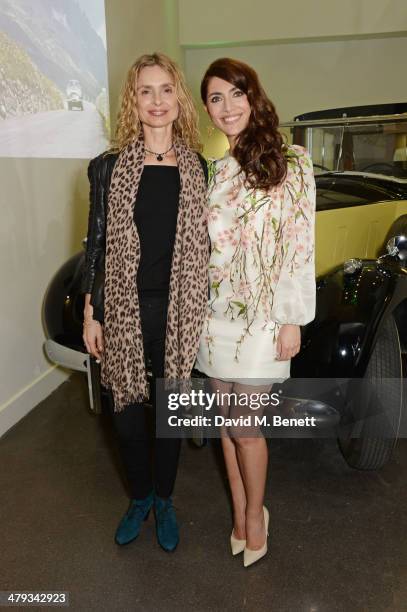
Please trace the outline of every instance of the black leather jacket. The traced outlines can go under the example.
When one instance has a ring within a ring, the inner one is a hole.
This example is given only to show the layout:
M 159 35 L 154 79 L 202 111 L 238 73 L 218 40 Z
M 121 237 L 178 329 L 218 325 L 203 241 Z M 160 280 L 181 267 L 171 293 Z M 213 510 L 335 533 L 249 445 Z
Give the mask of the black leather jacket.
M 90 202 L 85 262 L 82 280 L 82 292 L 91 294 L 91 303 L 94 308 L 94 318 L 103 322 L 104 279 L 105 240 L 106 236 L 106 215 L 110 182 L 114 166 L 119 154 L 106 152 L 91 160 L 88 167 L 88 176 L 90 184 Z
M 81 288 L 83 293 L 90 293 L 94 319 L 103 322 L 104 284 L 106 221 L 109 189 L 114 166 L 119 154 L 105 152 L 90 161 L 88 168 L 88 176 L 90 184 L 90 203 L 86 252 Z M 206 161 L 202 156 L 198 154 L 207 181 L 208 173 Z

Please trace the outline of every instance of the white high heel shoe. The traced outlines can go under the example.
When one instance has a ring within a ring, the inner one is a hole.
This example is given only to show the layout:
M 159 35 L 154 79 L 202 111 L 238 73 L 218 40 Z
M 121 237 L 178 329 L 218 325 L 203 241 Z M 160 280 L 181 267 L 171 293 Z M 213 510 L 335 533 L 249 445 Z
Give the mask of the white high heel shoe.
M 246 541 L 245 539 L 241 540 L 236 538 L 234 535 L 233 529 L 230 537 L 230 541 L 232 554 L 234 556 L 244 551 L 246 545 Z
M 244 567 L 248 567 L 266 555 L 267 551 L 268 528 L 269 524 L 269 513 L 266 507 L 263 506 L 264 519 L 265 525 L 266 537 L 264 545 L 260 549 L 256 550 L 252 550 L 245 547 L 244 550 Z

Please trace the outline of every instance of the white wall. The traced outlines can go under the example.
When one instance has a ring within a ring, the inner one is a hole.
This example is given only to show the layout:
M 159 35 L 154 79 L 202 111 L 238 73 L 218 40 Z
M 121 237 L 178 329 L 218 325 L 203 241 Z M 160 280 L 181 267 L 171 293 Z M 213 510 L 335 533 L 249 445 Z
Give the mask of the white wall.
M 86 174 L 88 160 L 52 159 L 4 159 L 0 160 L 1 210 L 0 237 L 0 273 L 1 289 L 0 314 L 0 435 L 15 423 L 65 379 L 66 375 L 47 361 L 43 352 L 44 334 L 41 321 L 41 308 L 45 289 L 53 274 L 66 259 L 81 248 L 81 239 L 86 233 L 88 206 L 88 184 Z M 113 124 L 116 114 L 120 88 L 130 64 L 141 54 L 158 50 L 178 53 L 176 0 L 106 0 L 107 36 L 110 98 Z
M 225 140 L 214 133 L 209 139 L 207 128 L 209 121 L 203 111 L 199 95 L 199 87 L 201 79 L 210 62 L 219 57 L 232 57 L 246 62 L 255 68 L 266 91 L 276 106 L 281 121 L 291 120 L 295 115 L 310 111 L 345 106 L 407 101 L 407 83 L 405 77 L 405 59 L 407 55 L 407 37 L 396 37 L 371 39 L 273 44 L 222 48 L 189 48 L 185 50 L 186 73 L 201 111 L 202 131 L 206 155 L 219 156 L 226 147 Z
M 209 63 L 219 57 L 233 57 L 247 62 L 256 69 L 267 92 L 275 104 L 281 121 L 291 120 L 294 115 L 309 111 L 342 106 L 407 101 L 407 86 L 405 78 L 405 58 L 407 54 L 407 0 L 290 0 L 205 0 L 179 0 L 179 38 L 184 50 L 186 74 L 200 109 L 202 132 L 206 155 L 218 157 L 227 146 L 226 140 L 216 131 L 208 138 L 209 122 L 202 108 L 199 96 L 199 83 Z
M 114 126 L 117 113 L 120 94 L 128 69 L 141 54 L 161 51 L 168 54 L 177 61 L 181 60 L 182 56 L 178 38 L 178 0 L 105 0 L 108 62 L 109 91 L 112 122 Z
M 276 40 L 316 38 L 321 37 L 368 36 L 379 34 L 391 34 L 407 30 L 407 9 L 405 0 L 225 0 L 179 0 L 180 32 L 180 43 L 184 46 L 229 44 Z
M 2 292 L 0 307 L 0 330 L 1 338 L 0 361 L 0 434 L 5 431 L 64 380 L 67 375 L 53 367 L 46 359 L 42 348 L 44 337 L 41 321 L 41 310 L 44 293 L 48 283 L 56 270 L 71 254 L 80 249 L 80 237 L 83 232 L 87 203 L 85 174 L 85 164 L 84 160 L 32 159 L 8 159 L 0 159 L 0 174 L 1 192 L 0 269 Z

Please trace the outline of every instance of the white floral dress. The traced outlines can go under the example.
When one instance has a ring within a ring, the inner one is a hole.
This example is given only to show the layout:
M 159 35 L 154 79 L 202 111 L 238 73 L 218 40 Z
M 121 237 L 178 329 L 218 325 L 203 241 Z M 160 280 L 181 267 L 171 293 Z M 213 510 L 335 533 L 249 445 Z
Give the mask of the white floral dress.
M 208 204 L 208 221 L 211 244 L 211 253 L 209 270 L 210 290 L 207 312 L 195 367 L 211 377 L 248 384 L 260 384 L 290 377 L 290 361 L 276 361 L 276 342 L 281 325 L 287 323 L 304 325 L 313 320 L 315 313 L 314 223 L 315 217 L 315 184 L 310 156 L 304 148 L 292 145 L 287 148 L 288 171 L 285 181 L 268 193 L 246 189 L 238 161 L 227 152 L 224 158 L 210 164 Z

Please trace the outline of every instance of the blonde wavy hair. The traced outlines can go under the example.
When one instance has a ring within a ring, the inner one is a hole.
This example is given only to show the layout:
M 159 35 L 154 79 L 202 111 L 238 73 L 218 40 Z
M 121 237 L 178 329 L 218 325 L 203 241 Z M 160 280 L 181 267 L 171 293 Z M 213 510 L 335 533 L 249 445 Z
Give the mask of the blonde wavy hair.
M 137 83 L 140 72 L 144 67 L 159 66 L 169 74 L 174 81 L 179 107 L 179 114 L 173 126 L 174 134 L 183 140 L 187 146 L 196 151 L 202 151 L 198 126 L 198 115 L 191 95 L 186 85 L 184 76 L 175 62 L 162 53 L 144 54 L 136 60 L 128 72 L 121 96 L 121 101 L 115 134 L 112 144 L 112 150 L 119 151 L 140 135 L 142 128 L 137 109 Z

